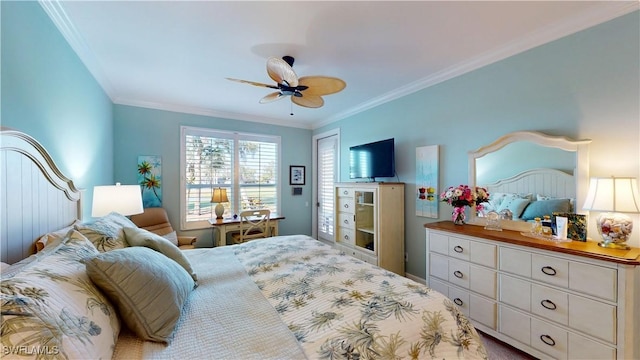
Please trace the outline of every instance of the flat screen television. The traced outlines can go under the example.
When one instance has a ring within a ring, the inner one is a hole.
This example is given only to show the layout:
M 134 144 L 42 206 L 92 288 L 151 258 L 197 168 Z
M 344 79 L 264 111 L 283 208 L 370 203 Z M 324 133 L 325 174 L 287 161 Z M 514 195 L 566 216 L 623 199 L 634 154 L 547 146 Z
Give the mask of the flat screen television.
M 388 139 L 350 147 L 350 179 L 370 179 L 375 182 L 375 178 L 388 177 L 395 177 L 395 169 L 394 138 Z

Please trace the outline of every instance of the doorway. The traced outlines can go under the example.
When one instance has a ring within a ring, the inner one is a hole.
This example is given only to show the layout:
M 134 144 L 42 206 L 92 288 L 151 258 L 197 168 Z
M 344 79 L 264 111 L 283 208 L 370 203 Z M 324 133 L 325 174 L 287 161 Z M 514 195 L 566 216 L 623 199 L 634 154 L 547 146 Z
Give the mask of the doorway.
M 334 185 L 339 178 L 339 150 L 340 138 L 339 129 L 335 129 L 328 132 L 313 136 L 313 166 L 316 176 L 313 189 L 313 198 L 315 202 L 312 212 L 313 219 L 312 224 L 312 236 L 317 239 L 332 244 L 334 241 L 334 198 L 335 196 Z

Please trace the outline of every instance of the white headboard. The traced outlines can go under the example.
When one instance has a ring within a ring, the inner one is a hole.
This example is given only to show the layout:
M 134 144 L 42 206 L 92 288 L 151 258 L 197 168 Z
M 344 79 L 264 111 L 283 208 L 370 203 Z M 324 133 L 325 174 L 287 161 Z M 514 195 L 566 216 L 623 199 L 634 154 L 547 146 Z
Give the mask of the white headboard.
M 575 180 L 573 175 L 557 169 L 541 168 L 524 171 L 509 178 L 503 179 L 491 184 L 480 184 L 480 186 L 485 186 L 489 193 L 514 193 L 525 194 L 532 193 L 534 196 L 538 194 L 555 198 L 562 198 L 575 199 L 576 195 Z
M 2 203 L 0 207 L 0 257 L 2 262 L 14 263 L 35 253 L 35 241 L 42 235 L 69 225 L 82 218 L 81 194 L 72 181 L 63 175 L 43 146 L 30 136 L 21 132 L 4 128 L 0 128 L 0 198 Z

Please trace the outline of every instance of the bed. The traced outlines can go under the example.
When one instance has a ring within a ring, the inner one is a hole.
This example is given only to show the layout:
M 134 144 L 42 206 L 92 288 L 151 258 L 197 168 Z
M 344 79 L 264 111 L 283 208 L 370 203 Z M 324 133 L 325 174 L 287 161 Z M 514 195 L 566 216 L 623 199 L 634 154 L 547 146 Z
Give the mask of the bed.
M 551 168 L 538 168 L 524 171 L 513 176 L 491 183 L 482 185 L 490 193 L 490 200 L 483 204 L 483 211 L 478 216 L 482 216 L 489 211 L 500 212 L 505 209 L 509 209 L 513 215 L 513 220 L 519 220 L 530 221 L 537 217 L 541 217 L 555 213 L 574 213 L 576 193 L 574 176 L 564 171 Z
M 62 175 L 42 145 L 24 133 L 3 129 L 2 134 L 2 219 L 2 262 L 12 264 L 2 270 L 2 345 L 5 358 L 86 358 L 145 359 L 159 358 L 286 359 L 487 358 L 486 351 L 475 329 L 453 303 L 441 294 L 421 284 L 348 256 L 323 243 L 304 235 L 281 236 L 224 247 L 181 251 L 131 225 L 126 217 L 114 214 L 84 222 L 81 218 L 82 197 L 71 180 Z

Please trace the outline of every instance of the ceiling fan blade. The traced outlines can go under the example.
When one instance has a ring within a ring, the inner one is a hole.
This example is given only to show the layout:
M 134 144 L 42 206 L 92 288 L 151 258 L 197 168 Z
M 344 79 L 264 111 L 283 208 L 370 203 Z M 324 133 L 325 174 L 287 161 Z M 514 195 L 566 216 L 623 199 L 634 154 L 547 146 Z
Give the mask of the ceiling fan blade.
M 284 95 L 283 95 L 279 92 L 273 92 L 260 99 L 259 103 L 263 104 L 279 100 L 285 97 Z
M 279 84 L 287 83 L 286 84 L 291 87 L 295 87 L 298 86 L 298 78 L 295 72 L 289 64 L 283 60 L 275 57 L 272 57 L 267 60 L 267 70 L 269 77 Z
M 298 97 L 294 96 L 291 97 L 292 102 L 300 106 L 310 108 L 318 108 L 323 106 L 324 105 L 324 101 L 321 96 L 313 95 L 308 95 L 305 93 L 302 97 Z
M 338 78 L 333 77 L 321 76 L 306 76 L 299 79 L 299 85 L 308 86 L 308 89 L 304 90 L 304 96 L 311 95 L 327 95 L 331 94 L 336 93 L 342 90 L 346 87 L 346 83 L 342 80 Z
M 278 89 L 278 87 L 273 85 L 256 82 L 245 80 L 230 78 L 225 78 L 228 80 L 252 85 L 260 87 L 272 88 L 273 89 Z

